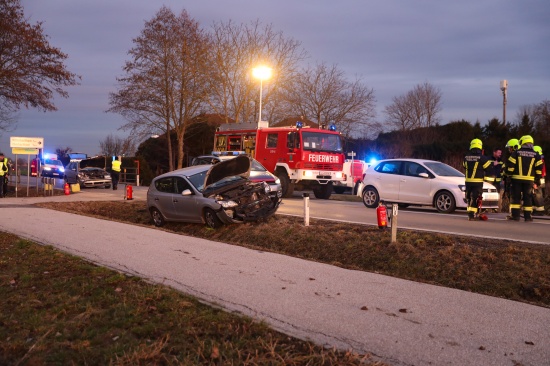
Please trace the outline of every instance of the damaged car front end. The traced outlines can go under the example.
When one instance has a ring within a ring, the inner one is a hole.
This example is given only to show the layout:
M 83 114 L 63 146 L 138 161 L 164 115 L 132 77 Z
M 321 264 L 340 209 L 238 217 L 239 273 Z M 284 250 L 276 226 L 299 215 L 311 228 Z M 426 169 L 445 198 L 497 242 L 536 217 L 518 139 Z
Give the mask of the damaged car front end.
M 223 224 L 248 222 L 261 220 L 269 217 L 275 213 L 280 203 L 280 199 L 274 200 L 268 183 L 262 181 L 254 182 L 249 179 L 251 162 L 250 158 L 245 155 L 210 166 L 204 165 L 195 166 L 178 170 L 164 174 L 154 179 L 148 191 L 147 197 L 148 209 L 156 226 L 161 226 L 167 221 L 204 223 L 213 228 L 219 227 Z

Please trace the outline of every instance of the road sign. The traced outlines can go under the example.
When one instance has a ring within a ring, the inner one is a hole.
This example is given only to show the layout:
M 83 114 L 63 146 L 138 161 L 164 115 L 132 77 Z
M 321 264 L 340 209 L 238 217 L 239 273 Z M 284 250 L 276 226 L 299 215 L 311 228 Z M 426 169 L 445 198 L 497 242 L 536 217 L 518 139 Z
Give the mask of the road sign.
M 12 154 L 16 155 L 21 154 L 37 155 L 39 153 L 39 149 L 37 148 L 12 148 Z
M 356 155 L 356 153 L 352 151 L 353 152 L 348 153 L 347 155 L 351 157 L 355 157 Z
M 35 148 L 42 149 L 44 146 L 44 138 L 40 137 L 12 137 L 14 136 L 10 137 L 10 147 L 13 148 Z

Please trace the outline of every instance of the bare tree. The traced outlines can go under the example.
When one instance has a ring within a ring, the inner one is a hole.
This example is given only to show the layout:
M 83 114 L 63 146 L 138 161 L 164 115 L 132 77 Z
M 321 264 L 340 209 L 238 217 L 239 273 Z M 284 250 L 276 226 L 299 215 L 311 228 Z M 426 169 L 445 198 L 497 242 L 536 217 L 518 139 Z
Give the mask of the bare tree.
M 104 140 L 99 142 L 100 147 L 102 155 L 111 156 L 129 156 L 134 154 L 135 148 L 135 144 L 133 140 L 129 138 L 124 139 L 120 137 L 111 134 L 104 139 Z
M 426 82 L 418 85 L 404 95 L 398 96 L 393 98 L 393 103 L 385 107 L 386 122 L 398 130 L 407 131 L 417 128 L 433 126 L 440 122 L 441 102 L 441 90 Z
M 375 115 L 375 102 L 374 91 L 365 86 L 359 77 L 351 83 L 346 79 L 343 71 L 335 65 L 329 66 L 323 63 L 305 68 L 298 76 L 284 91 L 283 99 L 288 103 L 287 108 L 291 111 L 290 115 L 299 115 L 312 120 L 321 125 L 327 125 L 334 123 L 344 135 L 349 136 L 354 132 L 363 132 L 374 125 L 372 120 Z
M 305 58 L 305 53 L 300 47 L 300 42 L 284 37 L 282 32 L 276 32 L 271 25 L 261 26 L 260 22 L 256 21 L 250 24 L 235 24 L 230 21 L 226 23 L 221 22 L 213 24 L 211 37 L 212 41 L 212 47 L 210 55 L 210 66 L 211 74 L 209 103 L 216 113 L 228 117 L 233 116 L 236 122 L 252 122 L 258 110 L 259 104 L 259 81 L 252 78 L 252 68 L 261 64 L 266 64 L 274 70 L 274 76 L 268 81 L 264 82 L 264 87 L 262 95 L 262 102 L 266 117 L 272 115 L 276 109 L 276 105 L 272 100 L 278 89 L 295 77 L 298 62 Z
M 126 76 L 118 79 L 119 85 L 118 93 L 110 93 L 110 111 L 122 114 L 129 121 L 121 128 L 129 130 L 142 138 L 149 134 L 162 132 L 168 135 L 174 129 L 177 137 L 177 168 L 183 167 L 185 130 L 191 118 L 199 112 L 207 93 L 207 72 L 206 68 L 209 45 L 208 36 L 184 9 L 178 17 L 168 8 L 163 6 L 153 18 L 146 23 L 139 37 L 133 40 L 134 46 L 129 52 L 132 60 L 126 62 L 124 69 Z M 168 139 L 169 170 L 174 170 L 172 141 Z
M 6 130 L 14 123 L 15 119 L 14 113 L 23 106 L 37 108 L 44 111 L 52 111 L 56 110 L 53 100 L 55 94 L 67 98 L 68 94 L 63 87 L 76 85 L 78 76 L 68 71 L 63 62 L 68 57 L 57 48 L 51 46 L 43 33 L 42 22 L 31 25 L 24 16 L 24 12 L 19 0 L 0 0 L 0 130 Z

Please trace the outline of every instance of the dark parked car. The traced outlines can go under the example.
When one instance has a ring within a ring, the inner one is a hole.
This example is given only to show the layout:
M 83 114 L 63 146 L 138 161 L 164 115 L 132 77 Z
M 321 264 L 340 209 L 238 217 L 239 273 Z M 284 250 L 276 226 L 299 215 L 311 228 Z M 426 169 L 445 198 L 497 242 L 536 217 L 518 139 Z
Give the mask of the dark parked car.
M 181 169 L 166 173 L 154 178 L 147 192 L 147 205 L 155 226 L 162 226 L 166 221 L 200 223 L 206 223 L 209 227 L 216 228 L 224 224 L 257 221 L 269 217 L 275 213 L 281 200 L 273 200 L 271 194 L 269 185 L 265 181 L 255 182 L 249 179 L 252 162 L 250 158 L 244 155 L 212 165 L 199 165 Z
M 86 160 L 71 160 L 65 169 L 64 181 L 70 184 L 74 184 L 78 183 L 82 188 L 91 188 L 95 187 L 106 188 L 110 188 L 112 184 L 111 175 L 102 168 L 98 167 L 86 166 Z

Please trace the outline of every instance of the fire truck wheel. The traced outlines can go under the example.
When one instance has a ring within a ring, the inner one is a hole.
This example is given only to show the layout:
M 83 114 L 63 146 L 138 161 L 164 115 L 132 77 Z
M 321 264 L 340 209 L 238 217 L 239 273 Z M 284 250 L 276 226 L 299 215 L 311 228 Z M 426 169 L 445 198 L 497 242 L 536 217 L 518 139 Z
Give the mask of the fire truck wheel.
M 332 193 L 332 181 L 328 183 L 323 185 L 318 185 L 313 188 L 314 196 L 319 199 L 329 199 Z
M 277 172 L 276 170 L 276 175 L 279 179 L 281 183 L 282 195 L 283 198 L 288 198 L 292 197 L 294 190 L 294 184 L 290 182 L 290 179 L 286 173 L 282 171 L 278 170 Z
M 379 205 L 380 198 L 379 194 L 375 188 L 371 186 L 367 186 L 363 192 L 362 197 L 363 202 L 366 207 L 371 208 L 375 208 Z

